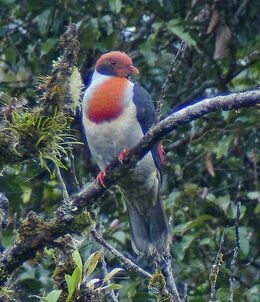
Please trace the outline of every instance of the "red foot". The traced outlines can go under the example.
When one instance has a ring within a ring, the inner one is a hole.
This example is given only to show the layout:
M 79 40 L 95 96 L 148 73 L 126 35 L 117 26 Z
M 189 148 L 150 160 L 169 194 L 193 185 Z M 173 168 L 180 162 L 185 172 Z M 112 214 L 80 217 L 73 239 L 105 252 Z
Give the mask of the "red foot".
M 128 152 L 128 150 L 129 149 L 125 148 L 119 153 L 118 158 L 118 159 L 122 164 L 123 162 L 123 161 L 125 158 Z
M 106 167 L 102 169 L 99 173 L 96 178 L 97 182 L 99 182 L 105 189 L 106 187 L 104 181 L 104 177 L 106 176 Z

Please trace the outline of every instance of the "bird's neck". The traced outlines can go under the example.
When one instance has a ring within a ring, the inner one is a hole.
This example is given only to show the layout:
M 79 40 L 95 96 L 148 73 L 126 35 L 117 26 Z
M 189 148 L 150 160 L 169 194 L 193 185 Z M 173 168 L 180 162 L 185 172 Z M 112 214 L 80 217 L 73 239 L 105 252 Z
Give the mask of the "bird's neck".
M 96 71 L 91 84 L 93 92 L 89 98 L 85 113 L 88 119 L 97 124 L 111 121 L 115 119 L 120 116 L 124 108 L 124 104 L 125 92 L 129 81 L 125 78 L 116 77 L 104 76 L 99 77 Z

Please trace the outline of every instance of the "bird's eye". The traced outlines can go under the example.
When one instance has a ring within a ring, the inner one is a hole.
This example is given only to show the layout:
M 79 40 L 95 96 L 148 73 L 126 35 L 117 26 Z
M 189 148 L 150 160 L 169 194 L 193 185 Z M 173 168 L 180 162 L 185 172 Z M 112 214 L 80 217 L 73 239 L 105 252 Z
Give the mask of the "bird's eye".
M 110 61 L 111 64 L 114 65 L 117 63 L 114 61 Z

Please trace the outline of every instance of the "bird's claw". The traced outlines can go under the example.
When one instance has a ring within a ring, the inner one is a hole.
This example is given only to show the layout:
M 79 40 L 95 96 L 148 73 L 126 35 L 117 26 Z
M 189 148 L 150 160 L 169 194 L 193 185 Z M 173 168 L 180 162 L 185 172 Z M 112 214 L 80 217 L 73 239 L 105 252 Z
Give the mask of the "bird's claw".
M 119 153 L 118 158 L 118 159 L 121 163 L 122 165 L 123 163 L 123 162 L 128 152 L 128 150 L 129 149 L 125 148 Z
M 105 168 L 103 169 L 99 172 L 99 173 L 96 178 L 97 182 L 98 182 L 105 188 L 106 188 L 105 181 L 104 183 L 104 178 L 106 175 L 106 168 Z

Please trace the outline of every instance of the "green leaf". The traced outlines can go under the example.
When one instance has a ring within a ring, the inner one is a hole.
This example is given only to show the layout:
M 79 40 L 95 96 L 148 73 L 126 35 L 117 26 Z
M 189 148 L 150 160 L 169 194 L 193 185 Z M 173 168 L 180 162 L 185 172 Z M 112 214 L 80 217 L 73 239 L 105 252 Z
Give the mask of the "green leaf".
M 40 298 L 45 302 L 57 302 L 62 292 L 62 290 L 55 290 L 51 291 L 46 297 Z
M 109 35 L 113 33 L 113 25 L 111 19 L 112 18 L 108 15 L 103 16 L 100 20 L 100 22 L 105 30 L 106 30 L 107 34 Z
M 229 195 L 225 195 L 225 196 L 218 197 L 215 204 L 216 204 L 225 212 L 226 212 L 230 204 L 230 197 Z
M 206 196 L 206 200 L 207 200 L 213 203 L 220 208 L 226 213 L 227 210 L 230 204 L 230 196 L 228 195 L 221 196 L 217 198 L 218 197 L 216 197 L 212 194 L 208 194 L 207 198 Z
M 260 285 L 260 284 L 256 284 L 258 285 L 255 285 L 248 290 L 246 292 L 246 298 L 247 296 L 248 301 L 253 302 L 259 302 Z
M 246 257 L 249 253 L 250 249 L 250 245 L 248 235 L 249 232 L 248 228 L 244 227 L 239 227 L 240 241 L 240 249 L 243 257 Z
M 73 288 L 75 291 L 75 289 L 79 283 L 81 274 L 81 270 L 77 267 L 74 271 L 72 275 L 72 280 L 71 278 L 72 282 Z
M 174 234 L 179 233 L 183 234 L 182 235 L 187 231 L 192 228 L 198 226 L 202 224 L 204 224 L 204 222 L 208 220 L 212 220 L 214 217 L 210 215 L 201 215 L 195 219 L 183 224 L 181 224 L 176 227 L 175 227 L 173 232 Z
M 0 0 L 0 4 L 1 3 L 5 5 L 11 6 L 15 1 L 16 0 Z
M 102 254 L 102 251 L 98 251 L 96 252 L 91 254 L 87 260 L 84 265 L 84 279 L 88 278 L 95 269 Z
M 69 295 L 73 296 L 72 295 L 74 291 L 73 288 L 72 276 L 71 276 L 67 274 L 65 274 L 65 279 L 67 286 Z
M 151 66 L 154 66 L 156 61 L 158 58 L 156 54 L 153 51 L 154 42 L 150 39 L 148 39 L 140 45 L 139 48 L 140 51 L 145 58 L 146 59 L 146 63 Z
M 98 289 L 98 291 L 105 290 L 105 289 L 116 290 L 121 288 L 122 286 L 119 284 L 111 284 L 107 285 Z
M 78 250 L 75 250 L 72 255 L 74 261 L 76 265 L 80 270 L 82 272 L 83 267 L 82 260 L 80 254 Z
M 228 151 L 232 138 L 232 136 L 228 136 L 224 135 L 220 140 L 218 143 L 218 144 L 213 151 L 217 155 L 217 159 L 219 159 L 224 156 L 227 156 Z
M 217 290 L 216 295 L 217 299 L 219 299 L 221 301 L 227 301 L 228 296 L 229 298 L 230 292 L 229 288 L 221 288 Z
M 192 235 L 187 235 L 183 236 L 181 242 L 176 243 L 175 246 L 174 252 L 176 257 L 179 261 L 182 261 L 184 258 L 186 254 L 186 250 L 189 249 L 189 248 L 196 236 Z
M 66 274 L 65 276 L 65 280 L 67 284 L 68 290 L 69 295 L 68 296 L 66 300 L 66 302 L 70 302 L 75 290 L 76 289 L 78 284 L 79 284 L 81 273 L 80 269 L 77 267 L 73 272 L 72 276 Z
M 57 43 L 58 39 L 56 38 L 50 38 L 45 41 L 45 42 L 41 44 L 41 55 L 40 55 L 41 57 L 46 54 L 52 49 L 54 48 L 54 47 Z
M 168 21 L 167 27 L 168 29 L 182 40 L 188 44 L 189 46 L 196 47 L 197 43 L 196 42 L 191 36 L 189 33 L 185 32 L 185 30 L 183 26 L 179 23 L 181 21 L 174 19 L 172 19 L 169 23 Z
M 205 238 L 201 240 L 200 239 L 199 244 L 201 246 L 208 245 L 212 245 L 212 239 L 208 238 Z
M 25 204 L 29 203 L 29 202 L 31 198 L 32 189 L 31 187 L 27 187 L 22 185 L 21 187 L 23 191 L 22 196 L 23 203 Z
M 109 0 L 109 5 L 112 11 L 118 14 L 121 10 L 122 6 L 122 4 L 121 0 Z
M 121 244 L 125 244 L 126 242 L 126 232 L 120 230 L 115 232 L 114 232 L 112 236 L 113 236 L 113 240 L 114 239 L 121 243 Z
M 250 231 L 248 228 L 244 227 L 239 227 L 239 231 L 240 249 L 242 258 L 244 258 L 249 254 L 250 248 L 250 244 L 248 236 L 248 233 L 250 233 Z M 235 231 L 235 227 L 231 227 L 227 229 L 227 233 L 228 237 L 229 240 L 234 242 L 233 245 L 235 245 L 236 235 Z
M 101 280 L 97 278 L 93 278 L 95 279 L 91 279 L 89 282 L 88 281 L 86 285 L 91 288 L 94 288 L 94 284 L 100 281 Z
M 255 214 L 260 214 L 260 203 L 258 203 L 254 211 Z
M 34 23 L 35 21 L 38 25 L 39 32 L 43 35 L 46 34 L 47 31 L 49 27 L 50 16 L 52 12 L 52 9 L 48 9 L 46 10 L 45 10 L 39 15 L 34 19 Z
M 109 280 L 117 274 L 119 272 L 124 270 L 121 268 L 115 268 L 105 276 L 103 280 L 103 283 L 107 282 Z
M 260 192 L 256 191 L 252 191 L 254 192 L 248 192 L 247 194 L 248 198 L 252 200 L 259 199 L 260 199 Z
M 230 203 L 230 204 L 226 212 L 226 216 L 230 219 L 236 219 L 237 215 L 237 205 L 233 203 Z M 241 205 L 240 208 L 240 219 L 242 219 L 243 218 L 245 214 L 246 208 L 244 205 Z

